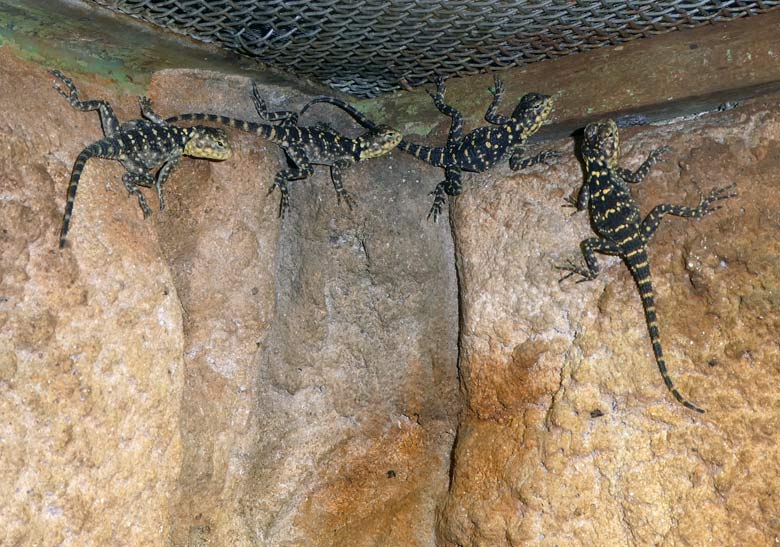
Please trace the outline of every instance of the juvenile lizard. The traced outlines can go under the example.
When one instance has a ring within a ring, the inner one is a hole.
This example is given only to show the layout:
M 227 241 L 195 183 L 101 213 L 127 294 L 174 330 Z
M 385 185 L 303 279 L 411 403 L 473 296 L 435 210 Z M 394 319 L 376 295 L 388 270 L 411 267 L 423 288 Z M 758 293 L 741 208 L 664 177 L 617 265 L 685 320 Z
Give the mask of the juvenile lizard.
M 78 156 L 74 164 L 67 192 L 67 199 L 59 246 L 65 246 L 79 181 L 85 165 L 90 158 L 114 159 L 120 161 L 127 171 L 123 177 L 124 185 L 129 193 L 136 196 L 145 218 L 150 215 L 151 211 L 139 187 L 154 187 L 157 193 L 161 211 L 164 207 L 162 187 L 173 169 L 184 155 L 215 160 L 224 160 L 230 158 L 232 152 L 225 132 L 221 129 L 199 126 L 184 128 L 168 124 L 153 112 L 150 101 L 144 97 L 138 98 L 144 118 L 120 124 L 109 103 L 103 100 L 80 101 L 76 87 L 72 81 L 56 69 L 50 72 L 59 80 L 54 86 L 77 110 L 86 111 L 98 110 L 105 137 L 86 147 Z M 156 177 L 152 172 L 161 165 Z
M 507 117 L 496 112 L 504 93 L 504 88 L 499 76 L 494 76 L 495 87 L 490 89 L 493 99 L 485 114 L 485 120 L 494 125 L 477 128 L 463 136 L 463 118 L 460 112 L 444 102 L 445 85 L 442 79 L 438 78 L 436 93 L 429 93 L 440 112 L 451 117 L 451 125 L 446 145 L 442 147 L 429 147 L 402 140 L 398 148 L 429 164 L 445 169 L 445 180 L 439 183 L 432 193 L 434 200 L 428 215 L 437 220 L 445 200 L 445 195 L 456 196 L 462 192 L 461 171 L 484 172 L 508 157 L 511 170 L 519 170 L 557 156 L 554 151 L 546 151 L 531 157 L 523 157 L 526 142 L 550 116 L 553 104 L 552 99 L 548 96 L 536 93 L 529 93 L 523 96 L 511 115 Z M 330 103 L 344 110 L 365 127 L 373 130 L 374 124 L 352 106 L 336 98 L 330 97 L 319 97 L 309 102 L 301 111 L 302 116 L 311 105 L 318 103 Z
M 214 122 L 255 134 L 280 146 L 293 164 L 292 168 L 277 172 L 269 192 L 277 188 L 281 191 L 280 214 L 282 218 L 289 207 L 289 195 L 288 182 L 308 178 L 313 172 L 313 164 L 330 166 L 332 180 L 339 202 L 343 199 L 351 209 L 354 202 L 343 186 L 343 172 L 355 163 L 387 154 L 401 142 L 402 135 L 390 127 L 373 125 L 369 131 L 354 139 L 346 137 L 322 123 L 311 127 L 299 127 L 297 123 L 298 115 L 292 112 L 269 112 L 255 84 L 253 84 L 253 102 L 258 113 L 269 122 L 281 121 L 278 125 L 256 123 L 218 115 L 197 113 L 185 114 L 169 118 L 165 122 L 170 123 L 187 120 L 196 120 Z
M 593 251 L 620 256 L 627 265 L 638 287 L 657 364 L 666 386 L 681 405 L 698 412 L 705 412 L 701 408 L 684 398 L 675 387 L 668 373 L 662 351 L 647 252 L 647 244 L 666 214 L 684 217 L 700 218 L 720 208 L 711 204 L 736 196 L 735 185 L 712 189 L 695 208 L 666 204 L 658 205 L 642 220 L 638 206 L 630 194 L 627 183 L 640 183 L 668 149 L 664 147 L 652 151 L 646 161 L 634 172 L 618 166 L 619 152 L 618 128 L 614 121 L 607 120 L 588 125 L 585 129 L 582 151 L 586 172 L 586 181 L 580 192 L 576 207 L 581 210 L 589 206 L 592 224 L 598 236 L 585 240 L 580 244 L 588 267 L 582 268 L 572 262 L 558 268 L 569 271 L 560 281 L 576 274 L 582 277 L 578 282 L 595 279 L 600 270 Z

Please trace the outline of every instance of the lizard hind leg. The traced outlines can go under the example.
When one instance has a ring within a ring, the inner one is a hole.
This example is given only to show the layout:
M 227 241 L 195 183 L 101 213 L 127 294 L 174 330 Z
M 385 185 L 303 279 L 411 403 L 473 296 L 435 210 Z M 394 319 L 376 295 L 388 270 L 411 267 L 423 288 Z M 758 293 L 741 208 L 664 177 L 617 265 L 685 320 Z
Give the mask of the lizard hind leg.
M 66 98 L 73 108 L 82 111 L 89 111 L 98 110 L 100 115 L 101 123 L 103 130 L 105 136 L 111 136 L 119 129 L 120 124 L 112 108 L 108 102 L 104 100 L 100 100 L 80 101 L 78 94 L 78 90 L 71 80 L 58 70 L 54 69 L 49 72 L 59 80 L 59 82 L 55 82 L 54 87 L 58 92 Z
M 695 218 L 699 219 L 721 208 L 721 205 L 712 205 L 718 202 L 738 196 L 735 191 L 736 185 L 732 183 L 730 186 L 715 188 L 702 198 L 698 206 L 694 208 L 685 206 L 668 204 L 662 204 L 655 207 L 647 216 L 642 223 L 641 227 L 643 236 L 646 241 L 650 239 L 659 226 L 661 221 L 665 215 L 670 215 L 689 218 Z
M 306 178 L 312 174 L 313 170 L 309 164 L 308 170 L 294 169 L 290 169 L 279 171 L 275 176 L 273 184 L 269 188 L 268 195 L 278 188 L 281 194 L 279 213 L 279 218 L 284 218 L 290 207 L 288 182 L 294 180 L 298 180 Z
M 294 167 L 290 169 L 282 170 L 276 173 L 273 183 L 269 189 L 269 194 L 273 192 L 277 187 L 281 193 L 279 217 L 283 218 L 289 209 L 289 193 L 287 183 L 291 181 L 305 179 L 313 174 L 313 168 L 304 149 L 297 146 L 288 146 L 285 151 L 289 161 Z
M 139 205 L 143 213 L 144 218 L 147 218 L 151 215 L 152 211 L 148 205 L 145 198 L 140 190 L 139 186 L 151 187 L 155 187 L 155 179 L 149 175 L 130 172 L 126 172 L 123 177 L 123 182 L 129 194 L 137 197 Z
M 574 275 L 581 276 L 577 283 L 593 280 L 597 277 L 600 270 L 595 253 L 597 251 L 606 254 L 619 254 L 620 250 L 618 246 L 613 242 L 609 240 L 596 237 L 591 237 L 581 242 L 581 248 L 586 261 L 586 269 L 578 265 L 572 260 L 568 260 L 565 265 L 556 266 L 556 269 L 568 272 L 558 280 L 561 282 Z
M 256 110 L 262 119 L 272 122 L 281 121 L 286 124 L 293 125 L 297 125 L 298 119 L 298 114 L 291 111 L 282 111 L 270 112 L 265 101 L 260 94 L 257 84 L 253 81 L 252 88 L 252 100 Z

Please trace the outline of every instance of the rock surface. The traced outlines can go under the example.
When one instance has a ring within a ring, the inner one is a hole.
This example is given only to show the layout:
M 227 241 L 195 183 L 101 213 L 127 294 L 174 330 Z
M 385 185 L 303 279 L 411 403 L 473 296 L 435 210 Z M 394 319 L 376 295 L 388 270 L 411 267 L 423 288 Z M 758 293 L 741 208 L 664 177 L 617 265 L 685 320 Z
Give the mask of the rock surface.
M 433 541 L 437 503 L 443 499 L 457 415 L 457 296 L 451 237 L 445 226 L 425 225 L 425 188 L 401 180 L 420 179 L 420 166 L 399 161 L 399 152 L 349 170 L 344 184 L 358 202 L 353 212 L 337 202 L 327 167 L 316 167 L 312 179 L 291 185 L 291 214 L 281 221 L 277 216 L 279 193 L 267 194 L 276 171 L 285 167 L 282 153 L 274 144 L 234 131 L 237 158 L 212 167 L 220 176 L 194 189 L 185 170 L 170 188 L 177 203 L 157 220 L 160 245 L 172 272 L 185 314 L 184 327 L 185 383 L 181 418 L 184 450 L 174 543 L 187 546 L 209 541 L 219 545 L 373 545 L 392 540 L 399 545 L 429 545 Z M 166 70 L 154 77 L 150 93 L 163 114 L 195 110 L 222 113 L 254 120 L 248 79 Z M 261 89 L 272 110 L 299 109 L 305 98 L 289 89 L 266 86 Z M 190 170 L 208 170 L 208 163 L 191 161 Z
M 780 199 L 776 191 L 780 160 L 780 100 L 770 97 L 730 112 L 622 133 L 624 166 L 635 167 L 652 148 L 668 143 L 674 150 L 633 193 L 644 211 L 661 202 L 693 204 L 711 187 L 737 182 L 740 196 L 700 222 L 668 216 L 649 246 L 660 326 L 670 372 L 682 392 L 709 411 L 699 416 L 678 405 L 666 390 L 654 362 L 635 284 L 620 260 L 601 256 L 602 274 L 591 283 L 559 282 L 555 265 L 578 255 L 578 242 L 591 234 L 585 215 L 560 206 L 583 182 L 571 140 L 553 143 L 564 154 L 556 163 L 512 174 L 506 166 L 466 178 L 466 190 L 437 225 L 425 221 L 432 188 L 443 174 L 399 152 L 349 170 L 345 183 L 359 205 L 352 211 L 337 204 L 327 169 L 319 166 L 310 180 L 292 185 L 290 217 L 277 218 L 278 193 L 266 193 L 275 172 L 285 166 L 282 151 L 265 140 L 230 130 L 235 157 L 222 164 L 185 158 L 166 184 L 167 209 L 144 221 L 136 202 L 125 195 L 118 162 L 90 161 L 78 192 L 69 248 L 56 249 L 67 180 L 77 152 L 101 135 L 97 113 L 76 112 L 53 90 L 46 70 L 0 50 L 0 226 L 0 545 L 463 546 L 578 545 L 770 545 L 780 541 L 779 447 Z M 166 70 L 154 76 L 149 92 L 159 114 L 204 111 L 255 119 L 247 79 L 208 73 Z M 122 121 L 139 116 L 136 100 L 90 78 L 73 74 L 85 97 L 109 99 Z M 260 88 L 272 109 L 297 109 L 306 97 L 270 81 Z M 354 135 L 347 117 L 327 120 Z
M 156 545 L 172 524 L 168 507 L 174 498 L 182 460 L 182 438 L 179 425 L 184 374 L 182 316 L 174 281 L 148 223 L 142 223 L 137 204 L 124 197 L 119 164 L 109 163 L 89 164 L 78 195 L 73 246 L 61 253 L 56 244 L 64 206 L 65 189 L 73 161 L 85 144 L 101 135 L 97 113 L 77 113 L 52 88 L 53 79 L 42 68 L 17 61 L 4 48 L 0 50 L 0 174 L 0 254 L 0 500 L 0 544 L 6 546 L 92 545 Z M 123 120 L 137 108 L 132 97 L 112 101 Z M 84 81 L 83 92 L 92 97 L 100 90 Z M 102 185 L 112 179 L 112 192 Z
M 52 88 L 53 79 L 40 67 L 21 62 L 2 49 L 2 152 L 3 236 L 0 385 L 2 424 L 0 515 L 3 545 L 368 545 L 391 541 L 401 545 L 431 545 L 438 505 L 443 499 L 457 415 L 457 292 L 450 231 L 424 222 L 427 189 L 415 183 L 424 167 L 386 158 L 349 170 L 344 183 L 359 204 L 353 212 L 337 204 L 327 168 L 318 167 L 310 180 L 292 185 L 293 212 L 283 220 L 277 217 L 279 193 L 267 194 L 275 172 L 285 167 L 284 154 L 274 145 L 247 134 L 231 131 L 235 157 L 223 164 L 185 158 L 165 187 L 167 208 L 144 221 L 135 200 L 126 198 L 118 162 L 92 160 L 81 179 L 69 246 L 61 252 L 56 243 L 70 168 L 80 149 L 101 136 L 98 114 L 74 111 Z M 206 110 L 255 120 L 248 79 L 173 70 L 156 75 L 149 92 L 160 115 Z M 106 98 L 123 121 L 138 117 L 136 100 L 72 74 L 84 98 Z M 267 85 L 260 88 L 273 110 L 304 100 L 296 91 Z
M 565 154 L 557 164 L 518 175 L 499 170 L 478 178 L 452 209 L 461 299 L 460 368 L 467 407 L 453 452 L 452 481 L 440 527 L 440 546 L 593 545 L 772 545 L 780 541 L 780 450 L 775 436 L 780 418 L 780 353 L 780 197 L 777 190 L 780 155 L 780 103 L 775 97 L 735 111 L 643 130 L 623 131 L 623 164 L 634 169 L 652 149 L 667 144 L 674 149 L 643 183 L 631 188 L 645 214 L 658 203 L 695 204 L 711 188 L 737 182 L 739 196 L 700 221 L 667 216 L 651 242 L 649 252 L 661 333 L 670 372 L 682 392 L 708 410 L 703 416 L 684 409 L 668 394 L 655 364 L 636 285 L 620 259 L 599 255 L 602 272 L 595 281 L 578 284 L 570 280 L 558 283 L 561 273 L 553 268 L 570 257 L 582 262 L 579 242 L 592 235 L 584 212 L 571 216 L 562 199 L 577 192 L 583 177 L 571 143 L 558 144 Z

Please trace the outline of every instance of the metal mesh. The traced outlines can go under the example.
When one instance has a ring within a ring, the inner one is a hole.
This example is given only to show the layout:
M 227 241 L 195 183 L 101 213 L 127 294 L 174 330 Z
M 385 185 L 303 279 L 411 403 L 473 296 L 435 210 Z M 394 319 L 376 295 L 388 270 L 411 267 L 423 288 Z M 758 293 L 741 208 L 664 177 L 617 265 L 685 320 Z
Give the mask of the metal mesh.
M 365 97 L 397 89 L 404 82 L 413 87 L 432 80 L 436 74 L 446 77 L 487 71 L 541 61 L 656 34 L 762 13 L 780 6 L 780 0 L 758 1 L 636 1 L 632 2 L 548 0 L 544 1 L 448 0 L 268 0 L 92 0 L 96 3 L 200 40 L 215 44 L 301 76 L 309 77 L 346 92 Z

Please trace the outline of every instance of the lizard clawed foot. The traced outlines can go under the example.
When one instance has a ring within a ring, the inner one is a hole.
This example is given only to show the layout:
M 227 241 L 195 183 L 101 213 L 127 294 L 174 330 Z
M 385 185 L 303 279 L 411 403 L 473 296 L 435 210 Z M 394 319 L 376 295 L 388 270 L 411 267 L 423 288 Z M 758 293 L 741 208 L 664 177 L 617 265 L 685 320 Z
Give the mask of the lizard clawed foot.
M 439 99 L 442 100 L 444 99 L 445 89 L 444 80 L 442 76 L 437 75 L 435 79 L 436 88 L 436 92 L 432 92 L 429 90 L 427 90 L 428 94 L 435 100 Z
M 153 111 L 152 101 L 146 96 L 139 96 L 138 99 L 139 105 L 142 112 Z
M 155 189 L 158 197 L 159 205 L 159 210 L 162 211 L 165 209 L 165 204 L 163 196 L 162 189 L 161 185 L 159 183 L 155 183 Z
M 446 194 L 444 190 L 444 182 L 442 182 L 431 192 L 428 194 L 435 196 L 433 203 L 426 218 L 429 219 L 433 216 L 433 221 L 437 223 L 438 218 L 441 214 L 443 205 L 446 199 Z
M 563 197 L 564 202 L 561 207 L 569 208 L 573 208 L 575 210 L 571 214 L 573 215 L 580 211 L 578 201 L 578 197 L 574 195 L 570 195 L 564 198 Z
M 669 146 L 663 146 L 653 150 L 649 155 L 650 160 L 654 163 L 657 163 L 663 160 L 663 157 L 669 153 L 673 149 Z
M 596 274 L 590 270 L 581 267 L 572 259 L 567 259 L 566 263 L 561 265 L 554 265 L 555 269 L 568 272 L 559 279 L 559 283 L 575 275 L 582 277 L 575 282 L 579 283 L 592 280 L 596 278 Z
M 279 211 L 278 218 L 284 219 L 290 207 L 289 202 L 289 198 L 287 194 L 282 194 L 280 201 Z
M 139 193 L 139 205 L 142 210 L 143 215 L 144 219 L 145 219 L 151 216 L 152 212 L 151 208 L 148 205 L 143 197 Z
M 267 195 L 269 195 L 274 192 L 274 190 L 278 188 L 280 190 L 281 196 L 278 216 L 283 219 L 289 208 L 289 192 L 285 181 L 275 180 L 273 184 L 269 188 Z
M 56 69 L 51 69 L 50 73 L 62 82 L 55 82 L 53 87 L 57 90 L 60 94 L 69 99 L 72 97 L 77 99 L 77 91 L 72 81 L 67 77 L 63 73 Z M 67 92 L 63 89 L 62 84 L 69 90 Z
M 698 210 L 702 216 L 722 208 L 722 205 L 713 206 L 712 204 L 718 201 L 729 199 L 738 196 L 738 194 L 735 190 L 737 185 L 734 183 L 725 187 L 714 188 L 702 199 L 698 207 Z
M 436 223 L 438 222 L 438 218 L 441 214 L 442 208 L 441 204 L 434 201 L 434 203 L 430 209 L 426 219 L 429 220 L 433 217 L 433 222 Z
M 337 191 L 337 202 L 340 206 L 343 199 L 347 206 L 350 211 L 356 206 L 356 202 L 352 197 L 347 191 L 342 189 L 343 190 Z
M 495 97 L 502 97 L 504 93 L 504 88 L 503 83 L 497 74 L 494 74 L 494 88 L 488 88 L 488 91 Z

